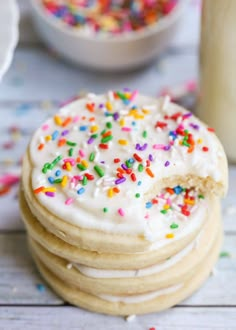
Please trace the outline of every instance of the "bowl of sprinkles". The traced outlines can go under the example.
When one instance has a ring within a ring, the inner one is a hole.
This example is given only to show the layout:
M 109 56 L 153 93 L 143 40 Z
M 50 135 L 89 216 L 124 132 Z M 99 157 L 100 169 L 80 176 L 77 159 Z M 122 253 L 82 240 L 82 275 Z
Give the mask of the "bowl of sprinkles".
M 173 38 L 180 22 L 187 1 L 181 0 L 75 0 L 31 0 L 34 23 L 39 33 L 46 44 L 61 56 L 77 64 L 93 69 L 110 71 L 121 70 L 134 69 L 149 63 L 157 57 L 169 44 Z

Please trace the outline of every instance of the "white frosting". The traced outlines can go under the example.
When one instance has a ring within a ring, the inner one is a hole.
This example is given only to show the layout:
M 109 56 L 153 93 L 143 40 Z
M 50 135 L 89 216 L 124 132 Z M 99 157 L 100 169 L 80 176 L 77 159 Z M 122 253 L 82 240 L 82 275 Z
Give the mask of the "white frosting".
M 174 209 L 166 214 L 160 213 L 160 204 L 147 208 L 146 204 L 150 199 L 150 194 L 156 195 L 156 182 L 164 178 L 176 175 L 184 176 L 188 174 L 196 175 L 203 178 L 210 177 L 219 182 L 222 178 L 219 169 L 219 162 L 222 155 L 215 142 L 214 133 L 208 131 L 192 114 L 173 104 L 165 101 L 134 94 L 133 101 L 124 103 L 121 99 L 114 98 L 114 93 L 110 92 L 106 95 L 97 96 L 90 94 L 85 98 L 74 102 L 61 109 L 58 115 L 63 123 L 69 116 L 72 120 L 66 127 L 59 124 L 52 118 L 39 128 L 34 135 L 30 144 L 30 158 L 32 162 L 32 188 L 36 189 L 42 186 L 56 188 L 56 192 L 53 198 L 42 192 L 35 194 L 39 202 L 51 212 L 66 221 L 80 227 L 99 230 L 107 232 L 134 235 L 143 235 L 148 240 L 154 242 L 153 248 L 169 243 L 170 239 L 165 239 L 165 235 L 171 232 L 175 233 L 174 239 L 179 239 L 199 227 L 207 214 L 207 200 L 197 200 L 190 217 L 184 216 L 179 209 Z M 192 134 L 195 142 L 195 148 L 192 153 L 188 153 L 188 147 L 179 144 L 183 137 L 179 134 L 173 142 L 168 132 L 173 131 L 181 124 Z M 116 184 L 117 176 L 117 168 L 128 159 L 132 159 L 132 170 L 136 177 L 136 181 L 132 181 L 130 174 L 124 174 L 126 181 L 120 184 Z M 99 147 L 102 137 L 100 132 L 105 129 L 112 132 L 113 139 L 107 143 L 109 150 L 104 150 Z M 61 160 L 50 170 L 45 173 L 41 172 L 46 163 L 52 163 L 57 156 L 62 156 Z M 61 184 L 49 184 L 48 178 L 58 179 L 67 176 L 68 182 L 63 188 Z M 77 169 L 76 162 L 77 157 L 87 161 L 89 167 L 85 170 Z M 78 176 L 83 177 L 85 173 L 94 175 L 94 180 L 89 180 L 85 186 L 78 180 Z M 76 147 L 65 144 L 59 147 L 57 142 L 61 139 L 76 143 Z M 141 157 L 144 169 L 141 173 L 138 169 L 140 162 L 133 158 L 134 153 Z M 72 163 L 71 170 L 61 168 L 68 157 Z M 103 169 L 105 175 L 101 178 L 94 169 L 95 164 Z M 165 115 L 171 116 L 177 112 L 182 113 L 177 120 L 165 119 Z M 114 186 L 120 189 L 120 193 L 113 193 L 112 199 L 107 196 Z M 147 162 L 152 154 L 149 168 L 155 177 L 148 175 L 146 170 Z M 157 121 L 167 123 L 165 128 L 155 127 Z M 170 224 L 174 221 L 179 225 L 178 229 L 170 230 Z M 147 144 L 146 150 L 136 150 L 136 144 L 143 145 Z M 93 142 L 87 143 L 93 133 L 98 135 Z M 87 108 L 87 103 L 95 105 L 91 113 Z M 119 145 L 119 140 L 127 140 L 127 145 Z M 94 152 L 96 158 L 90 162 L 89 157 Z M 209 152 L 203 152 L 202 146 L 209 147 Z M 114 158 L 119 158 L 122 162 L 114 164 Z M 112 129 L 106 128 L 108 122 L 112 123 Z M 59 177 L 54 176 L 57 170 L 61 171 Z M 95 127 L 99 127 L 96 133 L 91 132 Z M 44 145 L 43 150 L 38 150 L 39 145 Z M 167 150 L 162 150 L 160 146 L 167 146 Z M 69 149 L 74 153 L 69 157 Z M 103 208 L 108 208 L 107 212 L 103 213 Z M 46 136 L 53 137 L 49 142 Z M 131 110 L 135 105 L 138 110 Z M 85 191 L 79 195 L 77 191 Z M 91 122 L 91 116 L 96 119 Z M 139 199 L 134 196 L 140 194 Z M 146 138 L 143 132 L 147 132 Z
M 182 284 L 183 283 L 172 286 L 168 287 L 169 288 L 162 289 L 155 291 L 149 293 L 136 295 L 124 296 L 115 296 L 106 294 L 98 295 L 98 297 L 104 300 L 111 302 L 121 302 L 129 304 L 130 303 L 139 303 L 154 299 L 155 298 L 159 296 L 160 296 L 176 292 L 177 291 L 184 285 Z
M 138 270 L 112 270 L 100 269 L 89 267 L 79 264 L 73 264 L 73 266 L 79 270 L 83 274 L 86 276 L 96 278 L 126 278 L 141 277 L 159 273 L 160 272 L 171 267 L 181 260 L 188 254 L 192 251 L 196 244 L 196 240 L 190 244 L 182 250 L 172 257 L 163 262 L 157 264 L 150 267 L 143 268 Z

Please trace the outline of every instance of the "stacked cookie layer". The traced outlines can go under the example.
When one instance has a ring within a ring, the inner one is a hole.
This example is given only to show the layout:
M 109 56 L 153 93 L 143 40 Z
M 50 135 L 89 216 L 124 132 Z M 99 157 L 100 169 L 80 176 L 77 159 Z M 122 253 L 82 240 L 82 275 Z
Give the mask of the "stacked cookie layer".
M 98 312 L 120 315 L 145 313 L 162 310 L 174 305 L 187 297 L 200 286 L 209 274 L 217 258 L 222 236 L 219 199 L 227 189 L 227 165 L 224 152 L 212 129 L 202 123 L 190 113 L 165 99 L 152 99 L 127 90 L 97 96 L 92 94 L 67 106 L 41 126 L 33 137 L 24 158 L 20 202 L 22 216 L 27 228 L 31 252 L 42 275 L 58 294 L 71 303 Z

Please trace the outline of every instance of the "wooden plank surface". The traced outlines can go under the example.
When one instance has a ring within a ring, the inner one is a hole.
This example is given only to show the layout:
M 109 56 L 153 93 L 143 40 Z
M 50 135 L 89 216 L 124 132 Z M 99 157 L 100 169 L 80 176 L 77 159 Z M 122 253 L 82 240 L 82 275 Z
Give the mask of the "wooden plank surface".
M 6 330 L 17 330 L 21 329 L 40 330 L 91 330 L 103 329 L 108 330 L 147 330 L 154 326 L 156 330 L 236 330 L 236 308 L 191 308 L 175 308 L 168 312 L 163 312 L 158 314 L 152 314 L 136 317 L 132 322 L 128 322 L 119 317 L 109 317 L 102 315 L 97 315 L 96 320 L 91 313 L 68 306 L 64 307 L 55 307 L 51 308 L 45 307 L 31 307 L 27 308 L 21 307 L 0 307 L 0 328 Z M 2 323 L 4 327 L 1 328 Z

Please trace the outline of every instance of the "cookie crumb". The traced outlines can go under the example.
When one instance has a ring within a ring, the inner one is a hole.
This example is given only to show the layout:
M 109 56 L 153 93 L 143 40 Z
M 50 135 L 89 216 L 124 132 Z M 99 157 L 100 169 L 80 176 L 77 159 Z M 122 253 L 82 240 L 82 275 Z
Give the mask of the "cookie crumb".
M 132 322 L 136 319 L 136 315 L 130 315 L 126 317 L 125 316 L 125 320 L 128 322 Z

